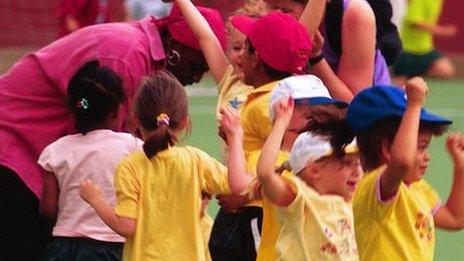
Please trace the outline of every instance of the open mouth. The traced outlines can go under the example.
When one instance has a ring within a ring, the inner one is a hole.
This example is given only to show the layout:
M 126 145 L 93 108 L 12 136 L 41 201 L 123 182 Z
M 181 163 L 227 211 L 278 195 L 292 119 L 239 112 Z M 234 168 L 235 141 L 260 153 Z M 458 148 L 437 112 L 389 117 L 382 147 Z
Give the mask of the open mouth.
M 355 190 L 357 186 L 357 182 L 355 181 L 348 181 L 346 184 L 348 187 L 349 188 L 352 190 Z

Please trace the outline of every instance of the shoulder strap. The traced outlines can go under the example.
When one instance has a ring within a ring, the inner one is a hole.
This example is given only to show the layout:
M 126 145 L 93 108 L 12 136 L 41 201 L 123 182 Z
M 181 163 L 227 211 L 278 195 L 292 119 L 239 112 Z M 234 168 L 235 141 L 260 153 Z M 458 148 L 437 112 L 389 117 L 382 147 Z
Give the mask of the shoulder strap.
M 330 46 L 339 58 L 341 54 L 341 28 L 344 9 L 343 0 L 331 0 L 326 6 L 325 27 L 327 38 L 326 40 L 329 42 Z

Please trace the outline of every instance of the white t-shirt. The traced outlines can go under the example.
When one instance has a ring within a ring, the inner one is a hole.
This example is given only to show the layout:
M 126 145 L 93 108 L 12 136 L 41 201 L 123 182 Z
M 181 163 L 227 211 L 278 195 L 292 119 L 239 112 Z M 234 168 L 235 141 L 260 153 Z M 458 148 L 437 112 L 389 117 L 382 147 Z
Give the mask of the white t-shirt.
M 142 141 L 127 133 L 115 132 L 108 129 L 90 131 L 86 135 L 80 134 L 69 135 L 59 139 L 48 146 L 43 150 L 39 158 L 38 163 L 44 170 L 54 173 L 58 181 L 59 191 L 57 223 L 53 229 L 53 236 L 76 237 L 87 237 L 102 241 L 117 242 L 124 242 L 124 238 L 118 235 L 104 223 L 90 205 L 79 197 L 79 186 L 84 179 L 90 179 L 100 190 L 103 196 L 113 207 L 116 203 L 116 198 L 113 179 L 117 166 L 122 159 L 133 152 L 141 150 L 143 145 Z

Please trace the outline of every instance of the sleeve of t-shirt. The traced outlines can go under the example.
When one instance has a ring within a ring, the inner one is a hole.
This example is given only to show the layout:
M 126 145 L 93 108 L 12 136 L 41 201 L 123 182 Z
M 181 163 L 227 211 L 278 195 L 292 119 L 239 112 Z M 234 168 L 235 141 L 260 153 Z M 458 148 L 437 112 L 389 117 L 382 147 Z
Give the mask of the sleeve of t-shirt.
M 383 173 L 384 169 L 382 169 L 369 173 L 362 179 L 357 189 L 353 202 L 353 210 L 356 216 L 362 216 L 367 218 L 371 218 L 378 219 L 382 218 L 390 212 L 389 210 L 393 209 L 395 206 L 399 195 L 397 195 L 388 200 L 382 201 L 380 195 L 380 178 Z
M 431 210 L 432 215 L 433 215 L 438 211 L 441 206 L 441 200 L 438 194 L 435 190 L 429 183 L 424 180 L 420 180 L 418 184 L 423 194 L 426 198 L 428 203 Z
M 229 65 L 226 70 L 223 76 L 220 81 L 217 85 L 217 90 L 218 94 L 220 94 L 224 86 L 228 83 L 228 79 L 235 73 L 232 65 Z
M 298 213 L 302 213 L 304 208 L 304 199 L 302 193 L 302 187 L 301 180 L 298 180 L 299 178 L 295 176 L 283 176 L 284 180 L 290 184 L 295 194 L 295 198 L 290 204 L 285 207 L 278 207 L 285 210 L 290 215 Z
M 251 127 L 256 136 L 260 138 L 264 142 L 267 138 L 272 129 L 272 124 L 270 121 L 269 111 L 268 106 L 256 106 L 254 110 L 250 113 L 249 117 L 249 122 L 252 126 Z
M 221 163 L 204 152 L 198 149 L 192 148 L 188 149 L 194 154 L 196 158 L 196 162 L 197 170 L 200 175 L 200 179 L 202 190 L 212 195 L 221 194 L 229 194 L 228 173 L 228 169 Z
M 58 160 L 55 156 L 60 154 L 56 152 L 56 147 L 55 143 L 52 143 L 46 147 L 41 153 L 37 162 L 44 170 L 55 173 L 55 171 L 54 171 L 59 163 L 58 164 Z
M 136 172 L 133 167 L 130 163 L 126 158 L 118 166 L 114 180 L 117 200 L 117 203 L 115 209 L 115 213 L 119 216 L 127 217 L 137 219 L 138 215 L 138 206 L 140 202 L 141 190 L 141 184 Z

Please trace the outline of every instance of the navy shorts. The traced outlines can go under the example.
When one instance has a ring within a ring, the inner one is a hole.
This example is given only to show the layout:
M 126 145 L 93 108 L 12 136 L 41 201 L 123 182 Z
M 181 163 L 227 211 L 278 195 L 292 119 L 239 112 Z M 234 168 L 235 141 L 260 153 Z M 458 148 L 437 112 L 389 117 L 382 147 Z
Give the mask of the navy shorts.
M 63 261 L 67 260 L 82 261 L 118 261 L 122 260 L 122 252 L 124 243 L 110 242 L 100 241 L 88 238 L 58 237 L 54 237 L 53 241 L 47 246 L 45 261 Z

